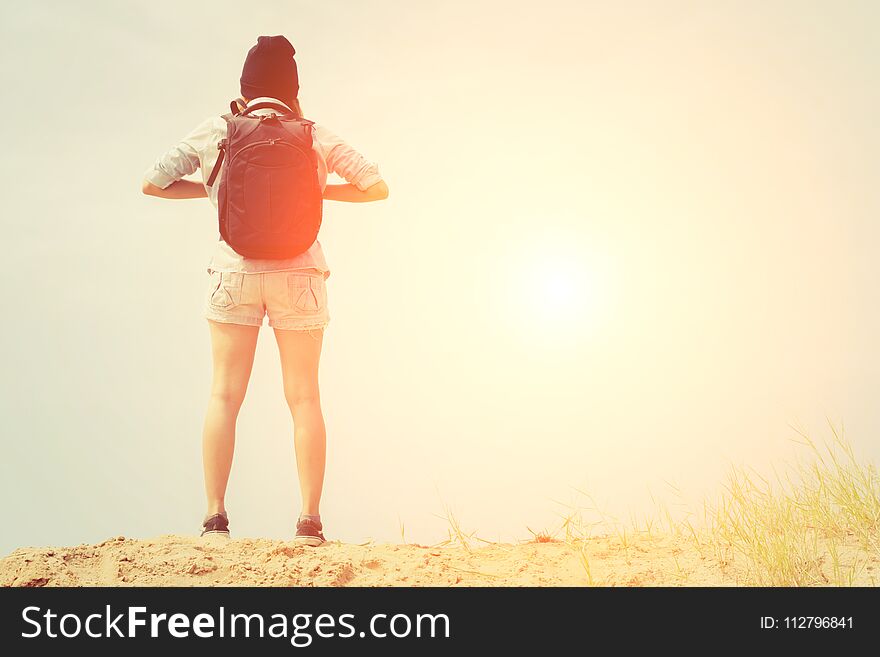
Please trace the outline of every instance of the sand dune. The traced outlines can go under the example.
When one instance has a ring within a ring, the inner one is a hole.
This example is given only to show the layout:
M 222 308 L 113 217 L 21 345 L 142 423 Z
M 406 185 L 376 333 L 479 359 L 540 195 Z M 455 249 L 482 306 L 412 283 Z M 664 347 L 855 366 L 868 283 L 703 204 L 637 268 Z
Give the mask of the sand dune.
M 858 460 L 851 446 L 834 431 L 834 441 L 820 446 L 801 433 L 809 459 L 778 471 L 775 483 L 744 467 L 733 468 L 720 496 L 703 504 L 703 523 L 691 524 L 700 515 L 689 512 L 677 522 L 667 510 L 665 523 L 646 517 L 640 525 L 616 523 L 612 517 L 599 522 L 584 520 L 580 511 L 569 516 L 555 533 L 535 535 L 535 540 L 509 544 L 487 542 L 462 530 L 450 514 L 450 540 L 440 545 L 328 543 L 319 548 L 300 547 L 285 541 L 164 536 L 145 540 L 116 537 L 95 545 L 57 548 L 21 548 L 0 560 L 0 586 L 416 586 L 878 586 L 880 579 L 880 481 L 876 467 Z
M 288 542 L 259 539 L 210 540 L 170 535 L 147 540 L 116 538 L 94 545 L 60 548 L 20 548 L 0 561 L 0 586 L 211 586 L 215 585 L 278 586 L 581 586 L 592 583 L 606 585 L 736 585 L 735 576 L 694 552 L 682 538 L 636 536 L 624 547 L 614 538 L 594 538 L 581 545 L 555 541 L 494 544 L 471 548 L 381 544 L 354 545 L 330 542 L 319 548 L 298 547 Z

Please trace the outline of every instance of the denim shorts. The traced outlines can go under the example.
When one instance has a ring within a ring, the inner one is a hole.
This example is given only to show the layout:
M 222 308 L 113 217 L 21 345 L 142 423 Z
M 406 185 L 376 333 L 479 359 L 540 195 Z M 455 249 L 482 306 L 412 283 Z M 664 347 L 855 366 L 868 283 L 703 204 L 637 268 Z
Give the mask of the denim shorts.
M 325 328 L 329 322 L 326 283 L 323 272 L 316 269 L 294 270 L 257 273 L 223 272 L 209 270 L 209 287 L 205 295 L 204 312 L 206 318 L 218 322 L 257 326 L 262 326 L 265 314 L 269 317 L 268 324 L 272 328 L 303 331 Z

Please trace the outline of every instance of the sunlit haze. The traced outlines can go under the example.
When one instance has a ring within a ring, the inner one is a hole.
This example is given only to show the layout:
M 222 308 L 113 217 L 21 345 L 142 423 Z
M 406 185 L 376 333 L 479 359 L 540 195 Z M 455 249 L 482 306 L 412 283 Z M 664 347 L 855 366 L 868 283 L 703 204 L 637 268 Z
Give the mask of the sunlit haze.
M 842 424 L 858 455 L 878 461 L 879 233 L 880 4 L 869 2 L 542 2 L 322 2 L 4 3 L 0 30 L 6 112 L 0 152 L 4 257 L 0 489 L 4 507 L 0 553 L 22 545 L 92 543 L 116 535 L 193 534 L 203 519 L 201 428 L 211 374 L 208 328 L 200 309 L 217 226 L 210 202 L 157 200 L 140 194 L 141 177 L 156 158 L 208 115 L 226 112 L 247 50 L 261 34 L 285 34 L 297 48 L 303 113 L 335 131 L 377 164 L 391 189 L 387 202 L 326 205 L 320 237 L 328 262 L 330 315 L 321 364 L 321 392 L 328 433 L 328 469 L 321 511 L 330 539 L 435 542 L 447 537 L 446 510 L 484 539 L 515 540 L 558 525 L 569 505 L 588 505 L 582 490 L 606 513 L 619 517 L 650 513 L 677 488 L 694 502 L 718 489 L 731 462 L 766 469 L 794 455 L 792 423 L 824 439 L 828 420 Z M 299 505 L 290 422 L 273 335 L 264 327 L 242 416 L 227 503 L 236 536 L 290 537 Z

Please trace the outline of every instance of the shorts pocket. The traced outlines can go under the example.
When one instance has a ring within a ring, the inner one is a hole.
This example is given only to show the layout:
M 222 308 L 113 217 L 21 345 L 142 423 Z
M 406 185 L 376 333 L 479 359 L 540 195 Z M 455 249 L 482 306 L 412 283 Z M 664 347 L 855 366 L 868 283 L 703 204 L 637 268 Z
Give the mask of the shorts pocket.
M 212 290 L 210 298 L 210 305 L 215 308 L 224 309 L 229 308 L 240 303 L 242 290 L 243 274 L 239 274 L 231 272 L 214 272 L 211 274 Z
M 288 273 L 288 288 L 290 305 L 298 314 L 309 315 L 315 315 L 320 313 L 326 308 L 326 295 L 325 280 L 323 274 Z

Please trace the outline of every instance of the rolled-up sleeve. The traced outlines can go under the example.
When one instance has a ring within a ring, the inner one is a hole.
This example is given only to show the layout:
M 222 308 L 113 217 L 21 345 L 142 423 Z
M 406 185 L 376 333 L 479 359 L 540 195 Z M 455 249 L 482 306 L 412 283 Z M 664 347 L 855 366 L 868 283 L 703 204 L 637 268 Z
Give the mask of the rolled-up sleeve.
M 214 118 L 209 118 L 198 125 L 177 144 L 158 158 L 152 167 L 147 170 L 144 175 L 145 180 L 163 189 L 180 179 L 195 172 L 200 167 L 200 155 L 211 141 L 214 129 Z
M 362 191 L 383 180 L 377 164 L 368 160 L 340 137 L 322 126 L 316 125 L 316 135 L 325 155 L 328 170 L 336 174 Z

